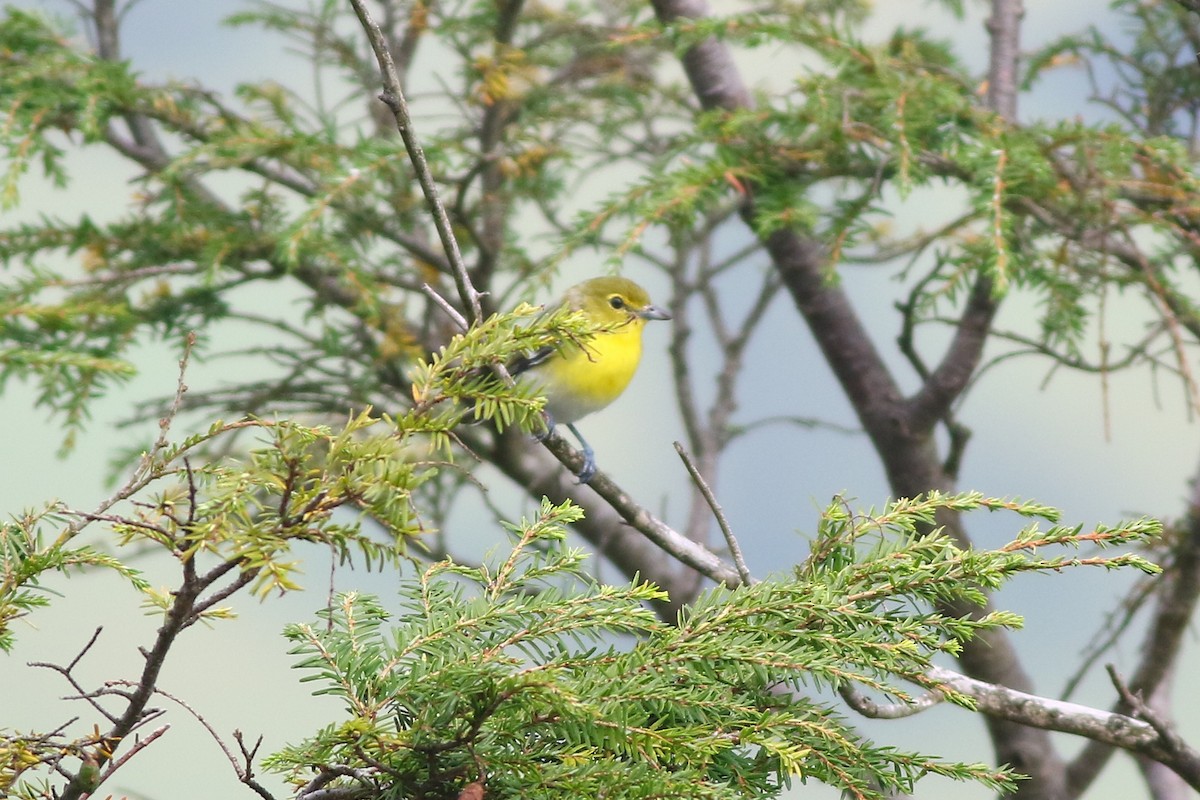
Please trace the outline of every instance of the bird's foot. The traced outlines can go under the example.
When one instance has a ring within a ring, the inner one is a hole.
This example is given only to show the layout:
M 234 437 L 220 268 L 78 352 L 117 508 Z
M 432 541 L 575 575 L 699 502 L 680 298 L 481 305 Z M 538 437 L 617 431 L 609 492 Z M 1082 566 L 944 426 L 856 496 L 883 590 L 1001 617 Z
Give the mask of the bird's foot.
M 595 463 L 593 454 L 589 451 L 585 451 L 584 454 L 585 461 L 577 476 L 579 484 L 587 484 L 597 471 L 597 467 Z
M 572 423 L 568 427 L 576 437 L 581 445 L 584 462 L 578 474 L 580 484 L 587 484 L 597 471 L 594 452 L 592 448 L 582 436 Z

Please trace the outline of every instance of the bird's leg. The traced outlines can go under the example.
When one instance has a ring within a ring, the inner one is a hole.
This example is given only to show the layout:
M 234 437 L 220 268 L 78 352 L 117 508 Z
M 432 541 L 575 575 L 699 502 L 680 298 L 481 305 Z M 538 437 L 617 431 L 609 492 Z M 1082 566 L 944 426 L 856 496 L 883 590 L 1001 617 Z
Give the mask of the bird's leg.
M 584 459 L 584 464 L 578 475 L 580 484 L 586 483 L 593 477 L 597 470 L 593 450 L 572 422 L 565 425 L 576 438 L 581 446 Z M 545 429 L 533 435 L 539 441 L 545 441 L 554 429 L 556 423 L 549 411 L 544 411 Z
M 577 439 L 581 445 L 584 458 L 584 463 L 578 475 L 581 484 L 586 483 L 593 477 L 597 470 L 593 450 L 573 423 L 567 423 L 567 427 Z

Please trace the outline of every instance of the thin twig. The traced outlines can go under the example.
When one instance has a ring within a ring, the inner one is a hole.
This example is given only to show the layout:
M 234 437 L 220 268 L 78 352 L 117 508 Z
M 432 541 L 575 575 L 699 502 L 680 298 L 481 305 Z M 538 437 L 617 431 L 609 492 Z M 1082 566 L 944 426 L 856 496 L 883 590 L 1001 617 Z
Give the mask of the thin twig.
M 77 693 L 80 698 L 84 700 L 111 723 L 117 723 L 118 717 L 108 712 L 91 693 L 87 692 L 75 679 L 72 672 L 81 660 L 95 644 L 104 628 L 99 625 L 79 652 L 65 667 L 47 662 L 28 662 L 28 666 L 33 667 L 50 669 L 61 674 Z
M 160 433 L 150 451 L 143 455 L 139 464 L 127 482 L 113 493 L 110 497 L 102 501 L 95 511 L 90 514 L 79 514 L 76 518 L 56 540 L 54 547 L 63 546 L 93 521 L 102 517 L 105 512 L 119 502 L 132 496 L 146 486 L 155 476 L 153 465 L 158 454 L 168 447 L 168 436 L 171 424 L 181 410 L 183 395 L 189 390 L 184 379 L 192 350 L 196 342 L 196 333 L 190 330 L 184 339 L 184 350 L 179 362 L 179 370 L 175 394 L 171 405 L 167 412 L 159 421 Z
M 428 283 L 423 283 L 421 289 L 435 304 L 453 320 L 460 330 L 464 331 L 468 329 L 469 324 L 459 311 L 456 309 Z
M 735 567 L 728 564 L 706 547 L 694 541 L 656 517 L 602 471 L 598 470 L 586 485 L 614 512 L 632 528 L 674 559 L 719 584 L 733 588 L 743 583 Z M 500 457 L 496 465 L 529 488 L 547 496 L 564 496 L 573 488 L 557 475 L 550 477 L 531 470 L 524 464 Z M 583 456 L 562 436 L 552 429 L 541 442 L 560 462 L 576 473 L 582 468 Z M 634 571 L 644 576 L 648 570 L 657 574 L 655 581 L 661 585 L 672 580 L 665 570 L 641 563 Z M 602 514 L 598 509 L 587 517 L 595 522 Z M 604 540 L 594 535 L 592 539 L 604 548 Z M 607 525 L 600 529 L 611 535 L 612 528 Z
M 189 704 L 180 698 L 156 686 L 155 693 L 172 701 L 193 717 L 206 731 L 215 742 L 230 763 L 239 780 L 257 793 L 264 800 L 274 800 L 273 795 L 253 779 L 252 764 L 252 754 L 246 750 L 240 731 L 235 731 L 234 737 L 246 762 L 245 768 L 241 765 L 233 753 L 207 719 Z M 253 749 L 257 751 L 258 745 Z
M 482 320 L 481 295 L 472 284 L 452 229 L 451 223 L 439 195 L 435 181 L 413 127 L 411 117 L 398 72 L 388 46 L 387 39 L 366 8 L 362 0 L 350 0 L 375 54 L 380 68 L 384 91 L 379 98 L 393 113 L 411 163 L 431 213 L 443 247 L 449 261 L 460 299 L 468 313 L 469 320 L 475 324 Z
M 1169 724 L 1158 715 L 1144 700 L 1140 692 L 1136 692 L 1130 689 L 1113 664 L 1109 663 L 1105 665 L 1106 672 L 1122 700 L 1132 711 L 1135 716 L 1143 720 L 1153 728 L 1164 742 L 1171 744 L 1177 737 Z
M 147 747 L 154 741 L 166 733 L 170 728 L 170 724 L 164 724 L 144 737 L 136 740 L 129 751 L 110 763 L 99 780 L 93 788 L 93 795 L 95 789 L 112 775 L 115 771 L 126 763 L 136 754 Z
M 103 629 L 103 626 L 97 626 L 89 640 L 71 662 L 67 665 L 66 670 L 68 672 L 72 671 L 74 668 L 94 645 Z
M 753 585 L 754 580 L 746 564 L 739 544 L 731 529 L 720 505 L 709 487 L 680 442 L 675 441 L 674 446 L 694 482 L 713 512 L 724 537 L 728 545 L 737 570 L 743 585 Z

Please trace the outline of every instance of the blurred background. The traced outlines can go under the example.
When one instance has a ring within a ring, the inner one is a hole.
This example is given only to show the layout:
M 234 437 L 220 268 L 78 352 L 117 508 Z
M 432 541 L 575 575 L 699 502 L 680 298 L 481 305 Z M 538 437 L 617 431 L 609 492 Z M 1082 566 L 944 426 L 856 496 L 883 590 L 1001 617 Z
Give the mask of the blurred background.
M 992 495 L 1033 499 L 1063 509 L 1064 522 L 1089 525 L 1144 515 L 1170 518 L 1183 514 L 1190 479 L 1200 461 L 1200 433 L 1177 380 L 1139 371 L 1111 375 L 1104 388 L 1096 378 L 1052 370 L 1034 359 L 1016 359 L 989 370 L 969 395 L 959 418 L 974 431 L 959 486 Z M 722 464 L 719 498 L 756 575 L 765 576 L 802 559 L 821 508 L 839 493 L 861 508 L 883 506 L 889 495 L 878 461 L 811 338 L 781 297 L 762 334 L 774 346 L 751 348 L 740 419 L 801 412 L 830 426 L 770 425 L 744 435 Z M 259 604 L 242 597 L 237 620 L 220 624 L 217 636 L 199 628 L 184 636 L 159 685 L 192 705 L 227 742 L 236 727 L 252 741 L 261 734 L 265 754 L 333 719 L 337 701 L 308 696 L 279 633 L 286 622 L 309 620 L 325 605 L 331 580 L 328 553 L 314 547 L 305 565 L 307 591 Z M 90 509 L 111 492 L 112 459 L 131 437 L 151 442 L 157 426 L 119 427 L 137 401 L 174 391 L 178 356 L 168 348 L 142 348 L 136 378 L 102 400 L 74 450 L 60 458 L 61 425 L 36 407 L 34 391 L 11 386 L 0 399 L 8 426 L 0 485 L 0 514 L 14 515 L 57 498 L 74 508 Z M 28 668 L 28 661 L 68 662 L 100 624 L 107 626 L 79 673 L 87 681 L 134 676 L 158 620 L 142 611 L 137 594 L 111 575 L 71 578 L 70 593 L 17 628 L 17 650 L 0 658 L 0 725 L 21 730 L 73 714 L 66 684 L 49 670 Z M 301 88 L 308 65 L 278 40 L 254 28 L 226 28 L 220 21 L 242 6 L 233 0 L 186 3 L 160 1 L 136 3 L 123 26 L 125 55 L 148 81 L 195 80 L 227 97 L 238 83 L 271 79 Z M 670 442 L 681 437 L 670 400 L 667 331 L 649 327 L 642 370 L 623 400 L 581 424 L 604 468 L 668 521 L 686 512 L 686 476 Z M 995 604 L 1026 616 L 1026 628 L 1013 636 L 1042 694 L 1056 697 L 1136 576 L 1075 570 L 1059 576 L 1027 576 L 1001 591 Z M 134 797 L 187 799 L 244 793 L 215 744 L 195 720 L 172 712 L 172 730 L 155 745 L 159 756 L 133 760 L 104 791 Z M 137 191 L 124 164 L 98 151 L 72 152 L 67 170 L 77 177 L 67 190 L 56 190 L 32 175 L 21 182 L 22 203 L 5 218 L 118 214 Z M 941 708 L 905 722 L 862 722 L 875 739 L 969 761 L 991 759 L 981 720 L 957 708 Z M 884 40 L 896 26 L 925 27 L 951 42 L 975 73 L 986 70 L 985 2 L 968 2 L 966 18 L 956 22 L 924 0 L 880 2 L 870 31 Z M 1023 47 L 1029 50 L 1092 23 L 1119 37 L 1116 19 L 1096 0 L 1027 0 Z M 846 267 L 842 277 L 881 346 L 890 351 L 898 329 L 894 270 L 889 267 Z M 1101 120 L 1081 71 L 1065 68 L 1051 74 L 1020 100 L 1020 118 L 1078 116 Z M 931 215 L 945 214 L 962 198 L 948 192 L 919 192 L 892 204 L 897 229 L 918 228 Z M 1088 798 L 1133 798 L 1141 790 L 1128 757 L 1118 757 Z M 980 546 L 1000 545 L 1023 525 L 1011 515 L 966 520 Z M 217 387 L 243 364 L 218 360 L 193 364 L 186 381 L 194 389 Z M 741 63 L 748 76 L 765 81 L 803 68 L 757 51 Z M 916 797 L 935 799 L 988 797 L 980 788 L 930 780 L 920 783 Z M 1098 666 L 1073 699 L 1105 709 L 1114 692 Z M 248 652 L 277 681 L 248 686 L 229 671 Z M 1121 666 L 1135 661 L 1139 639 L 1135 632 L 1101 660 Z M 599 271 L 578 257 L 566 265 L 555 286 L 561 288 Z M 359 574 L 352 584 L 387 597 L 396 577 Z M 1032 311 L 1017 294 L 1006 302 L 998 325 L 1005 328 Z M 1177 688 L 1177 710 L 1200 703 L 1200 688 L 1185 680 Z M 46 0 L 14 4 L 72 17 L 71 3 Z M 1180 719 L 1183 737 L 1200 744 L 1200 719 Z M 148 560 L 137 565 L 158 585 L 172 576 Z M 793 789 L 794 797 L 837 797 L 830 789 L 804 786 Z M 1180 673 L 1193 674 L 1200 664 L 1193 641 Z M 666 291 L 659 275 L 634 275 L 654 292 Z M 729 249 L 745 244 L 745 231 L 730 228 Z M 515 515 L 530 505 L 515 496 L 506 499 Z M 236 343 L 238 331 L 230 328 L 214 334 Z M 470 530 L 473 509 L 466 507 L 459 522 Z M 503 542 L 495 530 L 484 529 L 480 539 Z M 1068 752 L 1081 743 L 1063 735 L 1060 743 Z M 416 82 L 436 85 L 436 69 Z M 1111 324 L 1141 325 L 1143 320 L 1117 318 Z M 277 292 L 260 303 L 289 302 Z

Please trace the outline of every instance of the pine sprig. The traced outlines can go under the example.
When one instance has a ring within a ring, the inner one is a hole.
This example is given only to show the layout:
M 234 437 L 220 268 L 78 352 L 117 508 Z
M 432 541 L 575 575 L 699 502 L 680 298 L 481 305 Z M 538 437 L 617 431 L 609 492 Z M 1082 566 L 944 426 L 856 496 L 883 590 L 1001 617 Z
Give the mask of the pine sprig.
M 150 588 L 139 571 L 128 566 L 112 555 L 91 546 L 68 547 L 63 541 L 46 542 L 46 527 L 60 525 L 63 519 L 57 506 L 51 506 L 36 512 L 28 512 L 0 525 L 0 651 L 10 651 L 15 641 L 11 623 L 49 604 L 52 592 L 42 585 L 42 575 L 55 572 L 68 575 L 94 568 L 112 571 L 126 579 L 135 590 L 146 591 Z
M 314 763 L 410 791 L 452 794 L 476 779 L 499 797 L 557 797 L 570 786 L 605 795 L 636 798 L 649 786 L 633 776 L 654 775 L 687 796 L 772 797 L 793 779 L 823 781 L 864 799 L 890 788 L 907 792 L 928 773 L 980 782 L 994 790 L 1012 787 L 1009 772 L 875 746 L 808 692 L 859 684 L 901 703 L 913 702 L 905 683 L 940 692 L 966 709 L 974 704 L 925 675 L 937 654 L 957 653 L 963 642 L 988 629 L 1020 626 L 1021 618 L 1007 611 L 957 618 L 933 610 L 937 601 L 983 601 L 982 588 L 993 588 L 1020 572 L 1101 563 L 1098 559 L 1041 558 L 1040 548 L 1136 543 L 1156 534 L 1157 523 L 1142 521 L 1088 532 L 1057 525 L 1042 533 L 1027 527 L 1010 545 L 990 551 L 962 551 L 933 527 L 941 511 L 999 511 L 1057 521 L 1058 510 L 1037 504 L 968 494 L 934 495 L 894 502 L 879 513 L 855 514 L 840 500 L 827 509 L 811 556 L 793 575 L 705 593 L 671 626 L 655 618 L 643 605 L 662 596 L 652 586 L 580 584 L 582 554 L 563 546 L 565 527 L 580 516 L 577 508 L 544 502 L 539 516 L 510 527 L 515 543 L 508 555 L 473 568 L 441 561 L 401 587 L 400 610 L 394 618 L 377 599 L 347 595 L 315 625 L 294 625 L 286 630 L 307 680 L 347 702 L 348 720 L 272 757 L 270 764 L 301 782 Z M 1104 565 L 1145 567 L 1138 559 L 1115 554 Z
M 517 358 L 548 348 L 585 344 L 599 329 L 579 313 L 563 309 L 545 312 L 539 307 L 522 304 L 511 312 L 493 315 L 452 339 L 429 358 L 418 361 L 411 372 L 414 412 L 420 414 L 442 407 L 454 419 L 491 420 L 500 429 L 516 426 L 526 431 L 541 430 L 544 401 L 535 384 L 525 381 L 506 381 L 494 372 L 494 368 L 507 366 Z
M 816 555 L 794 577 L 706 593 L 672 626 L 647 613 L 642 604 L 658 596 L 653 587 L 587 585 L 565 593 L 551 583 L 579 579 L 580 554 L 562 546 L 563 527 L 578 515 L 574 508 L 544 504 L 540 516 L 513 527 L 516 544 L 507 557 L 474 568 L 438 563 L 401 589 L 401 615 L 393 619 L 374 598 L 346 597 L 317 624 L 288 628 L 307 679 L 346 701 L 352 719 L 272 758 L 271 764 L 300 780 L 313 762 L 371 772 L 378 779 L 412 787 L 459 786 L 482 777 L 498 796 L 553 796 L 563 786 L 582 786 L 631 798 L 646 787 L 624 783 L 647 766 L 717 797 L 772 796 L 793 778 L 822 780 L 861 797 L 877 797 L 879 785 L 909 790 L 922 774 L 939 774 L 1004 787 L 1011 779 L 1006 773 L 873 746 L 835 713 L 800 692 L 859 683 L 903 702 L 910 699 L 900 680 L 936 689 L 922 674 L 934 657 L 988 628 L 1019 625 L 1019 617 L 1002 611 L 980 618 L 952 618 L 927 610 L 934 599 L 977 597 L 973 587 L 1044 566 L 1010 550 L 963 554 L 935 533 L 913 539 L 909 532 L 935 518 L 938 509 L 991 509 L 1055 519 L 1057 512 L 1044 506 L 972 495 L 932 496 L 894 503 L 878 515 L 847 515 L 841 502 L 833 505 Z M 1129 541 L 1148 535 L 1154 526 L 1120 527 Z M 1070 543 L 1072 537 L 1056 528 L 1040 545 Z M 612 645 L 632 632 L 639 638 L 631 644 Z M 895 537 L 886 547 L 873 539 Z
M 294 552 L 300 543 L 317 543 L 330 548 L 341 561 L 360 559 L 368 569 L 399 563 L 411 542 L 425 532 L 413 500 L 414 493 L 438 471 L 428 459 L 443 430 L 434 419 L 398 421 L 374 416 L 367 411 L 351 417 L 339 428 L 250 419 L 212 425 L 208 430 L 145 454 L 128 489 L 129 510 L 86 513 L 54 506 L 0 526 L 0 650 L 12 646 L 11 621 L 47 604 L 40 576 L 53 571 L 69 573 L 92 568 L 110 569 L 125 577 L 142 594 L 146 608 L 166 612 L 174 603 L 174 593 L 154 588 L 116 556 L 90 546 L 70 545 L 85 527 L 100 524 L 106 526 L 116 547 L 148 544 L 167 553 L 187 570 L 216 559 L 212 581 L 231 568 L 258 596 L 297 590 L 301 562 Z M 248 431 L 256 431 L 265 439 L 240 459 L 199 460 L 204 452 L 231 436 Z M 209 604 L 198 618 L 215 619 L 232 616 L 229 608 Z M 44 534 L 47 524 L 60 527 L 53 540 Z M 363 529 L 366 518 L 383 537 Z

